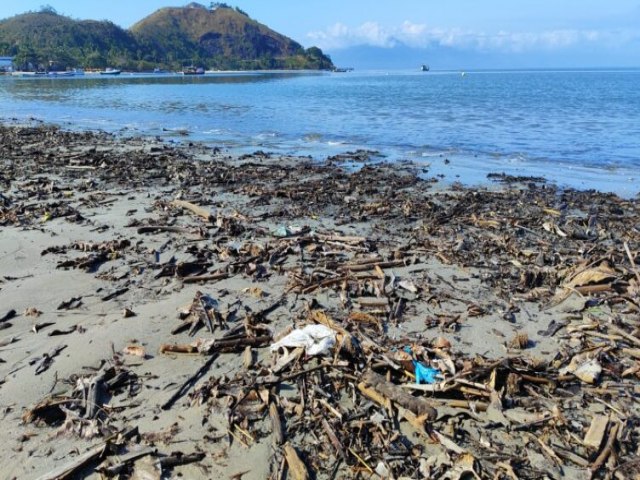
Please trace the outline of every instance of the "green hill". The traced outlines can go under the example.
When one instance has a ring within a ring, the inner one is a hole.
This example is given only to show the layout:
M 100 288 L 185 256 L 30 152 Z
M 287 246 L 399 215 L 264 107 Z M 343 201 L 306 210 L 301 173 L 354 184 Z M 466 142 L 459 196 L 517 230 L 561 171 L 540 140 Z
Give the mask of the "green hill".
M 191 65 L 213 69 L 333 69 L 330 58 L 324 55 L 320 49 L 313 47 L 305 50 L 301 45 L 252 19 L 242 11 L 223 4 L 214 4 L 209 8 L 194 3 L 182 8 L 163 8 L 135 24 L 130 30 L 125 30 L 108 21 L 79 21 L 57 14 L 50 6 L 38 12 L 30 12 L 0 21 L 0 56 L 15 56 L 15 66 L 24 69 L 62 69 L 75 67 L 96 68 L 114 67 L 137 71 L 150 70 L 157 67 L 175 70 Z

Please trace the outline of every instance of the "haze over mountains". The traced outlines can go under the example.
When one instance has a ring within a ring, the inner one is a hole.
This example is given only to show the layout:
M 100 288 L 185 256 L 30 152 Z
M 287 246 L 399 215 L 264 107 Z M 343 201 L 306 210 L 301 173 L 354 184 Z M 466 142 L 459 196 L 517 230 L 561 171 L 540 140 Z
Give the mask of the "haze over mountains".
M 441 46 L 430 48 L 413 47 L 401 44 L 390 47 L 363 45 L 337 49 L 326 49 L 336 65 L 353 67 L 359 70 L 364 69 L 376 70 L 381 69 L 417 69 L 423 64 L 429 64 L 433 70 L 527 69 L 532 68 L 600 68 L 604 67 L 619 68 L 629 67 L 635 69 L 639 63 L 630 61 L 624 53 L 617 54 L 596 47 L 590 52 L 585 52 L 577 48 L 556 52 L 552 55 L 539 55 L 533 63 L 530 57 L 517 52 L 509 53 L 490 51 L 479 51 Z
M 320 49 L 313 47 L 305 49 L 298 43 L 249 17 L 245 12 L 222 3 L 213 3 L 209 8 L 193 2 L 185 7 L 165 8 L 158 10 L 126 30 L 108 21 L 76 20 L 58 14 L 51 7 L 45 7 L 38 12 L 30 12 L 0 21 L 0 55 L 15 56 L 15 65 L 24 69 L 64 69 L 76 67 L 100 69 L 110 67 L 141 71 L 162 68 L 178 70 L 190 65 L 214 69 L 332 69 L 334 64 Z

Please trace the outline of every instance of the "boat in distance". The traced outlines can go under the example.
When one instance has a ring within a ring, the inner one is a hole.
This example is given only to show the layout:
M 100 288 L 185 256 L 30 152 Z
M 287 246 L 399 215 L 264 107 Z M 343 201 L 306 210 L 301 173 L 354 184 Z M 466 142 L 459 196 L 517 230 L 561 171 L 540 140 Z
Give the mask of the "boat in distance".
M 205 73 L 205 69 L 200 67 L 197 68 L 192 66 L 190 67 L 186 67 L 182 72 L 183 75 L 204 75 Z
M 121 71 L 121 70 L 116 69 L 112 68 L 107 68 L 106 70 L 98 72 L 101 74 L 99 75 L 112 75 L 110 76 L 120 75 Z
M 17 71 L 11 72 L 11 75 L 16 77 L 35 78 L 50 78 L 69 77 L 82 76 L 86 73 L 81 69 L 72 69 L 74 70 L 58 71 Z

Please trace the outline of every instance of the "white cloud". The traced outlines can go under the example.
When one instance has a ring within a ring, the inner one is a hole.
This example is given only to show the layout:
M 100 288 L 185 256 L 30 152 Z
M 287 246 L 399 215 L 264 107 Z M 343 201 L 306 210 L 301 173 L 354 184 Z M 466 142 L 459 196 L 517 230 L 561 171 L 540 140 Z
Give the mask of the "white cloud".
M 353 46 L 366 45 L 391 48 L 399 44 L 421 48 L 442 46 L 482 51 L 519 52 L 546 50 L 559 50 L 580 45 L 605 46 L 610 47 L 621 46 L 640 39 L 640 32 L 633 30 L 619 30 L 615 31 L 599 30 L 550 30 L 539 32 L 518 32 L 500 31 L 491 33 L 455 28 L 430 28 L 426 25 L 406 21 L 397 27 L 387 28 L 376 22 L 367 22 L 355 28 L 339 23 L 322 31 L 311 32 L 307 35 L 316 45 L 327 50 L 337 50 Z

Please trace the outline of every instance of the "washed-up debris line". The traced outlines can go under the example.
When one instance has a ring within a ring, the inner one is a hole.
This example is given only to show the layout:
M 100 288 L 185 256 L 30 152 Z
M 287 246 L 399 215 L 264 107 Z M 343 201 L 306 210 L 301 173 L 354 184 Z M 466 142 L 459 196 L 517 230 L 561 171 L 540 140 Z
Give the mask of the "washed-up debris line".
M 105 280 L 104 302 L 116 302 L 139 290 L 140 286 L 198 288 L 191 303 L 180 309 L 158 352 L 147 352 L 137 344 L 112 354 L 98 369 L 66 379 L 68 390 L 24 407 L 23 422 L 46 426 L 58 434 L 102 441 L 45 478 L 70 478 L 78 469 L 92 468 L 106 476 L 126 478 L 147 467 L 156 477 L 183 464 L 216 462 L 216 447 L 251 449 L 258 443 L 271 444 L 270 478 L 481 478 L 485 479 L 638 478 L 640 446 L 640 207 L 638 200 L 529 182 L 509 183 L 499 191 L 436 188 L 408 166 L 370 165 L 342 170 L 337 156 L 327 163 L 302 160 L 284 162 L 263 153 L 233 159 L 200 145 L 180 146 L 135 139 L 124 140 L 102 133 L 70 133 L 48 126 L 0 128 L 0 228 L 34 229 L 55 220 L 87 225 L 87 239 L 41 252 L 57 258 L 58 269 L 77 269 Z M 124 395 L 135 399 L 146 380 L 123 363 L 123 354 L 145 359 L 149 354 L 193 359 L 193 370 L 182 384 L 169 388 L 164 403 L 148 407 L 158 415 L 175 415 L 177 426 L 155 436 L 141 434 L 122 409 L 110 409 L 109 399 Z M 149 192 L 149 207 L 107 241 L 92 241 L 91 230 L 99 227 L 85 218 L 87 209 L 133 191 Z M 180 411 L 202 411 L 203 423 L 218 415 L 225 425 L 216 438 L 202 438 L 193 454 L 157 449 L 180 429 Z M 503 355 L 470 354 L 456 338 L 478 318 L 491 318 L 513 327 L 513 335 L 503 339 Z M 525 308 L 557 312 L 533 334 L 518 330 L 527 321 L 520 312 Z M 554 338 L 557 348 L 544 357 L 528 353 L 543 338 Z M 184 259 L 159 261 L 161 249 L 146 245 L 152 241 L 182 252 Z M 235 278 L 253 285 L 231 293 L 217 287 Z M 457 267 L 466 277 L 443 278 L 435 265 Z M 33 367 L 35 375 L 55 361 L 55 349 Z M 234 367 L 223 374 L 212 374 L 219 359 Z M 0 328 L 11 322 L 12 314 L 0 318 Z

